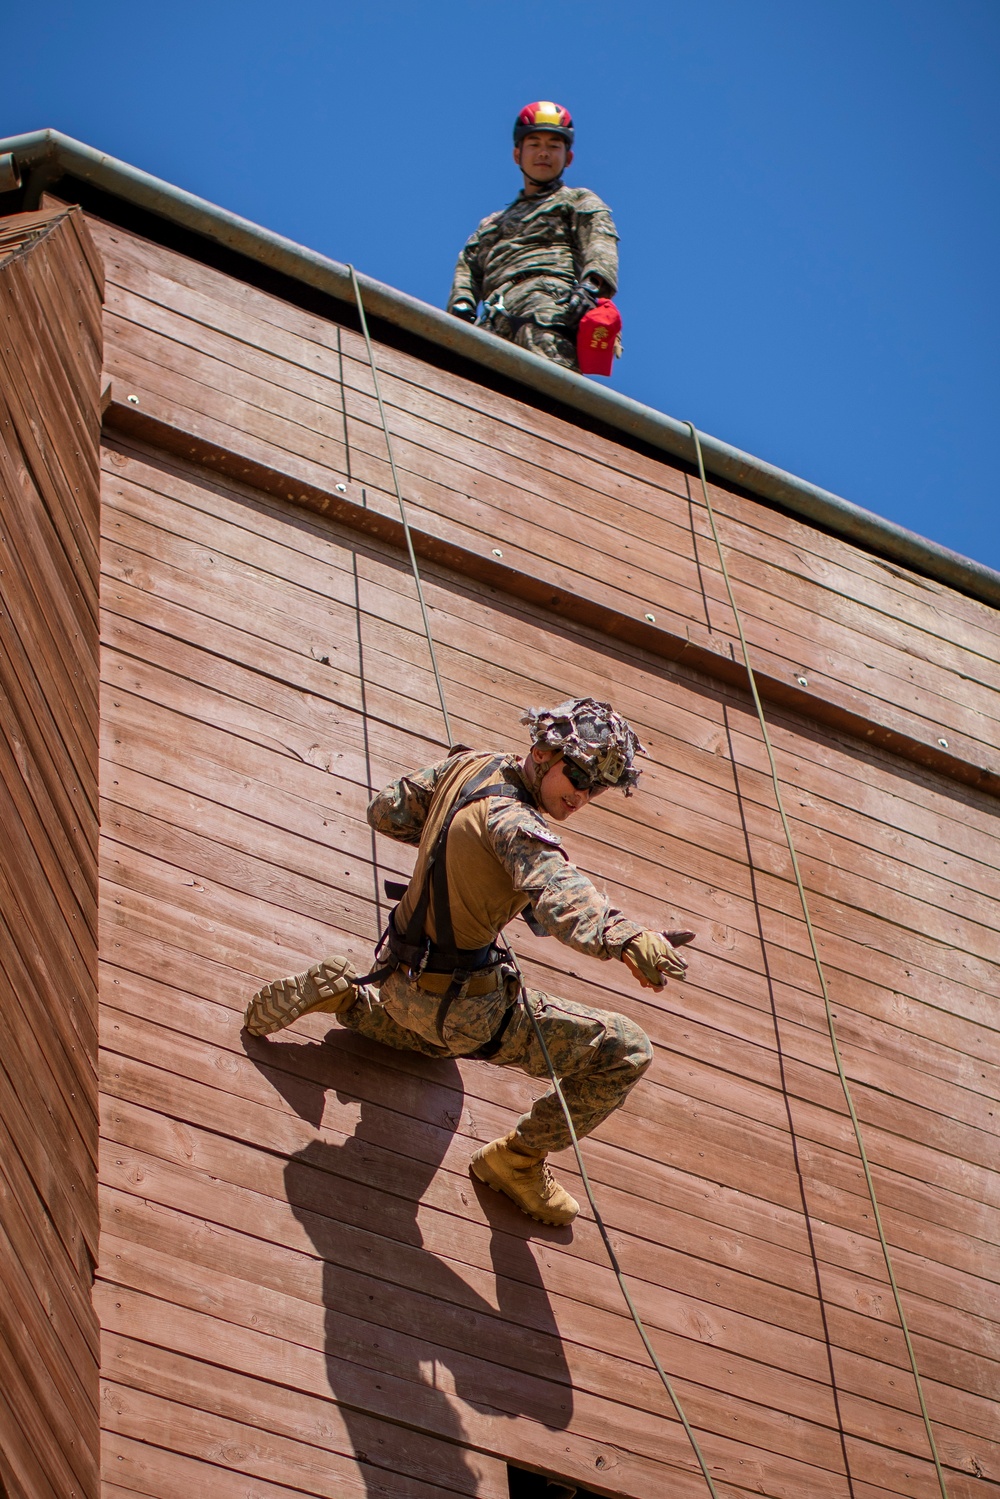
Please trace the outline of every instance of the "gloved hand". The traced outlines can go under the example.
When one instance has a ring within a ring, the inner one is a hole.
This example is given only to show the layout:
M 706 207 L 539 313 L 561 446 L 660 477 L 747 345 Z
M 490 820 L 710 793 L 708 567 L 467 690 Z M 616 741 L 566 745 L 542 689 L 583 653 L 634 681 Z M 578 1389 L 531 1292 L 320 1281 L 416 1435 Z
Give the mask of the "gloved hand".
M 465 300 L 460 300 L 453 305 L 450 310 L 453 315 L 469 323 L 475 323 L 477 316 L 477 311 L 476 307 L 472 302 Z
M 663 987 L 668 977 L 684 980 L 688 964 L 676 949 L 694 939 L 695 933 L 688 931 L 675 931 L 664 933 L 646 930 L 626 944 L 621 953 L 622 959 L 644 987 L 659 989 Z
M 588 275 L 575 284 L 566 307 L 566 320 L 568 325 L 576 326 L 585 314 L 596 306 L 601 293 L 601 284 L 596 277 Z

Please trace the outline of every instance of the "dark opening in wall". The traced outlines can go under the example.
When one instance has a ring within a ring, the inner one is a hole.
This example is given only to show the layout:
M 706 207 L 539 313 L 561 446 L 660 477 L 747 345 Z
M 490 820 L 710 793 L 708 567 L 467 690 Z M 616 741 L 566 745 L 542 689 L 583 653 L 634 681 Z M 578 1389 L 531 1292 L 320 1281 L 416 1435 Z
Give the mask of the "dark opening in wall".
M 571 1480 L 531 1473 L 508 1465 L 508 1482 L 510 1499 L 601 1499 L 598 1495 L 587 1489 L 575 1485 Z

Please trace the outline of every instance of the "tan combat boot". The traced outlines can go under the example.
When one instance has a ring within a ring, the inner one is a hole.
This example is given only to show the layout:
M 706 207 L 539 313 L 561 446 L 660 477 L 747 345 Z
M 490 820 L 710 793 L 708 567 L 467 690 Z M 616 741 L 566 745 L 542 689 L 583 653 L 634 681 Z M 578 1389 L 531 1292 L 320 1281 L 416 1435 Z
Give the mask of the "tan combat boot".
M 579 1210 L 579 1204 L 553 1177 L 547 1165 L 545 1156 L 525 1152 L 514 1131 L 506 1136 L 481 1148 L 471 1157 L 470 1170 L 481 1181 L 512 1199 L 527 1215 L 544 1224 L 559 1226 L 567 1224 L 575 1218 Z
M 353 982 L 357 977 L 356 970 L 347 958 L 331 956 L 311 966 L 305 973 L 267 983 L 253 995 L 246 1009 L 244 1024 L 250 1035 L 262 1036 L 287 1027 L 303 1015 L 317 1011 L 336 1013 L 349 1007 L 355 1000 L 357 992 Z

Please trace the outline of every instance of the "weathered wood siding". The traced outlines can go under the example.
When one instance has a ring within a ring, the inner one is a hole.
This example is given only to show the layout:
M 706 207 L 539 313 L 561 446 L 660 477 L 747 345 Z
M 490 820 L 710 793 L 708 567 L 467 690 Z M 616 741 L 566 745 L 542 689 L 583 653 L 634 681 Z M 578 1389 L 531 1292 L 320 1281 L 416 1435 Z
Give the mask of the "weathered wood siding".
M 99 1488 L 98 1327 L 90 1297 L 97 1252 L 97 895 L 99 407 L 102 339 L 100 263 L 80 211 L 49 211 L 0 219 L 0 1036 L 0 1491 L 15 1499 L 95 1499 Z
M 363 814 L 372 787 L 443 752 L 442 726 L 359 335 L 134 235 L 93 222 L 108 276 L 105 354 L 114 389 L 104 452 L 103 777 L 103 1400 L 107 1495 L 505 1496 L 505 1461 L 569 1476 L 598 1494 L 695 1499 L 705 1486 L 632 1328 L 587 1215 L 569 1232 L 541 1230 L 467 1178 L 470 1150 L 510 1126 L 534 1085 L 479 1063 L 430 1062 L 377 1049 L 315 1016 L 272 1043 L 241 1040 L 242 1007 L 256 983 L 338 948 L 364 964 L 385 913 L 378 882 L 406 871 L 406 850 L 372 842 Z M 614 699 L 652 750 L 639 796 L 601 799 L 566 830 L 569 851 L 640 921 L 698 929 L 689 982 L 651 1000 L 618 965 L 592 964 L 525 934 L 516 942 L 541 988 L 624 1010 L 646 1026 L 658 1053 L 646 1082 L 585 1147 L 598 1194 L 640 1307 L 727 1498 L 885 1499 L 938 1492 L 823 1017 L 755 718 L 731 656 L 733 629 L 699 496 L 680 467 L 382 342 L 376 347 L 456 733 L 464 742 L 516 748 L 522 707 L 581 692 Z M 998 1277 L 1000 1065 L 997 1013 L 998 800 L 998 613 L 742 496 L 716 489 L 721 527 L 769 700 L 780 771 L 952 1499 L 984 1499 L 1000 1482 Z

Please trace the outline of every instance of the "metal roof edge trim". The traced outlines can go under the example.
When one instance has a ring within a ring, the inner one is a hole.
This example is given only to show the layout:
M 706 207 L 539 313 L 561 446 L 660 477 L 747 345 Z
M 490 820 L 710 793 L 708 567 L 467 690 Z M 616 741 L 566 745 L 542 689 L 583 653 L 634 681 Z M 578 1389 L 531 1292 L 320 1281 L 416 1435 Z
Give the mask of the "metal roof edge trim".
M 239 253 L 252 260 L 349 303 L 353 298 L 349 268 L 53 129 L 0 139 L 0 154 L 12 153 L 21 172 L 41 166 L 53 167 Z M 528 387 L 696 466 L 694 445 L 686 424 L 473 327 L 409 295 L 357 273 L 367 309 L 380 318 Z M 1000 608 L 1000 572 L 965 557 L 705 433 L 700 433 L 706 469 L 717 477 L 736 484 L 863 547 Z

